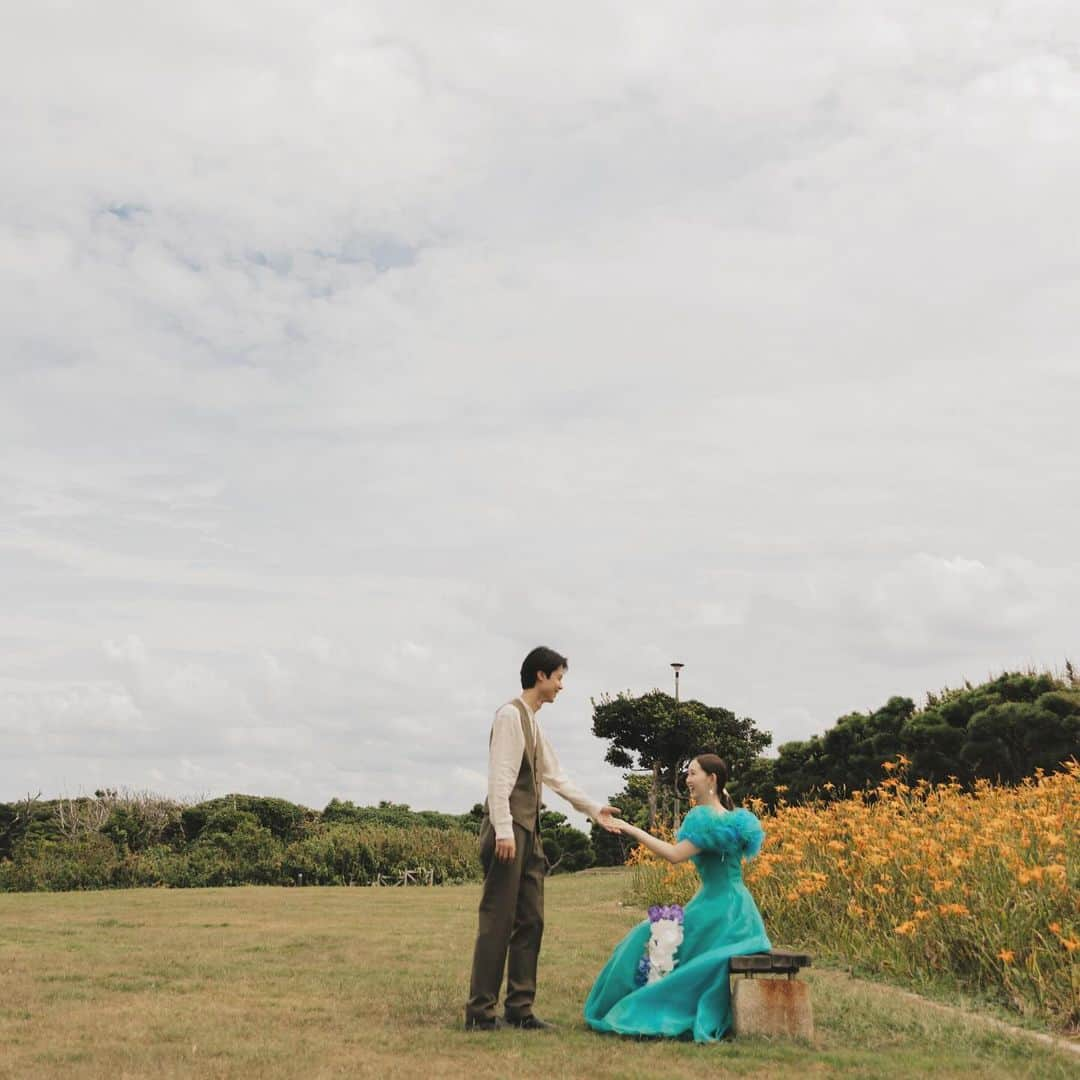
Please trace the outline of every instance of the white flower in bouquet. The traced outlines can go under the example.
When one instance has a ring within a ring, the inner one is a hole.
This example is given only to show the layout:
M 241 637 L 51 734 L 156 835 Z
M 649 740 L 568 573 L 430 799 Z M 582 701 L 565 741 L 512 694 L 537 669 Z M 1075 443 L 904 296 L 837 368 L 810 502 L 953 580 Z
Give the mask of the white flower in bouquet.
M 683 940 L 683 928 L 680 923 L 670 920 L 664 920 L 653 924 L 651 931 L 651 939 L 656 949 L 662 952 L 669 952 L 673 955 Z
M 652 924 L 648 949 L 649 967 L 647 982 L 654 983 L 674 969 L 676 963 L 675 955 L 683 939 L 682 923 L 667 919 L 662 919 Z
M 653 906 L 649 909 L 650 937 L 644 955 L 639 963 L 635 979 L 638 985 L 652 984 L 673 970 L 676 964 L 675 954 L 683 940 L 683 909 L 678 905 Z

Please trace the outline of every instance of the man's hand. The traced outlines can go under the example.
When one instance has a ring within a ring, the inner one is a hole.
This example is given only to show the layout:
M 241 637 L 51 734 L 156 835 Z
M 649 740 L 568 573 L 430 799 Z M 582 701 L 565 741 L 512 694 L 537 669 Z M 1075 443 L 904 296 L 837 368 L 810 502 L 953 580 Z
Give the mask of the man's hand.
M 495 846 L 495 855 L 498 860 L 502 862 L 512 862 L 516 854 L 516 846 L 514 837 L 510 837 L 506 839 L 496 839 Z
M 606 805 L 601 808 L 596 820 L 599 825 L 607 831 L 615 833 L 620 832 L 619 823 L 614 820 L 616 816 L 620 816 L 622 811 L 618 808 L 610 805 Z

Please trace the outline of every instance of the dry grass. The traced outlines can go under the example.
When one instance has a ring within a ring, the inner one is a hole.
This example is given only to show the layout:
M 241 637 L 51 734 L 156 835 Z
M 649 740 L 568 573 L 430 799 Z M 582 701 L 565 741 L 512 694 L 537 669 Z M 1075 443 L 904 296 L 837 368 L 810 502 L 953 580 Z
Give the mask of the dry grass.
M 1077 1064 L 1036 1044 L 881 993 L 871 994 L 833 973 L 812 973 L 818 1034 L 814 1045 L 746 1039 L 708 1047 L 669 1042 L 638 1042 L 597 1036 L 585 1029 L 579 1012 L 594 973 L 639 913 L 621 906 L 628 879 L 621 870 L 554 878 L 548 886 L 548 928 L 542 960 L 539 1011 L 562 1026 L 556 1035 L 466 1033 L 460 1029 L 479 891 L 473 885 L 432 889 L 257 888 L 0 895 L 0 1077 L 209 1077 L 252 1078 L 352 1076 L 639 1078 L 717 1076 L 890 1076 L 904 1074 L 990 1078 L 1079 1076 Z

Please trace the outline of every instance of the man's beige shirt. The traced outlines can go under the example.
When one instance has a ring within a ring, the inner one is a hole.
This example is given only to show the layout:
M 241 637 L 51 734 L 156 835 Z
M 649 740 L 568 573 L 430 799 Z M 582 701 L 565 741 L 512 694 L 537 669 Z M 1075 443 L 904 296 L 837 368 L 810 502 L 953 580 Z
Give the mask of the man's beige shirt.
M 513 838 L 513 827 L 508 798 L 517 780 L 525 747 L 525 738 L 516 706 L 511 702 L 500 707 L 495 716 L 489 753 L 488 792 L 489 813 L 497 840 Z M 522 699 L 518 698 L 524 706 L 537 744 L 537 754 L 541 784 L 553 790 L 580 812 L 595 820 L 603 804 L 592 801 L 565 774 L 554 749 L 544 733 L 535 714 Z

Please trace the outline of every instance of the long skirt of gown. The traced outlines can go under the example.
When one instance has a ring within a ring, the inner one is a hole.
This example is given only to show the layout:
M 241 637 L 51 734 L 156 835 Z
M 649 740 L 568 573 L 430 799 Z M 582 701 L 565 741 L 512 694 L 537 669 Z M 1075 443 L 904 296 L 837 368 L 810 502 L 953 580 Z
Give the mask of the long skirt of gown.
M 730 957 L 772 949 L 756 904 L 741 880 L 737 861 L 728 874 L 702 874 L 706 882 L 684 909 L 684 938 L 676 955 L 676 968 L 653 984 L 639 986 L 635 980 L 650 937 L 650 924 L 647 920 L 634 927 L 618 945 L 597 978 L 586 1001 L 584 1013 L 587 1024 L 597 1031 L 640 1036 L 690 1037 L 701 1043 L 720 1039 L 731 1026 L 729 965 Z M 713 859 L 706 853 L 701 853 L 699 871 Z

